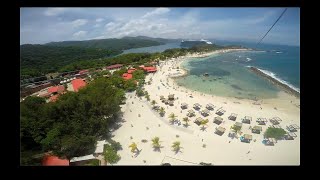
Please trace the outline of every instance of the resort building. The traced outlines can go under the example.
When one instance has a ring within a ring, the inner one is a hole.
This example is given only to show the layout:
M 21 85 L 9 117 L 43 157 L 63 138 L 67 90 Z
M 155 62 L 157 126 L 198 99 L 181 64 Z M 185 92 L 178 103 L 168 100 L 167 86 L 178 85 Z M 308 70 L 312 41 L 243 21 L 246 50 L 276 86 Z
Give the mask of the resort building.
M 115 65 L 107 66 L 106 69 L 109 70 L 119 69 L 124 66 L 121 64 L 113 64 Z
M 136 72 L 136 68 L 132 68 L 128 69 L 127 73 L 130 74 L 132 74 L 135 70 Z
M 60 159 L 59 157 L 50 155 L 46 155 L 46 157 L 45 155 L 42 161 L 42 165 L 45 166 L 69 166 L 69 160 L 67 159 Z
M 71 83 L 73 87 L 74 92 L 78 92 L 80 88 L 84 87 L 85 85 L 86 87 L 86 82 L 82 79 L 75 79 L 71 81 Z
M 126 80 L 132 79 L 133 75 L 132 77 L 132 74 L 126 73 L 125 72 L 122 76 L 123 79 Z
M 60 85 L 62 86 L 55 86 L 48 89 L 48 93 L 55 94 L 59 94 L 63 92 L 64 90 L 65 92 L 65 90 L 64 86 Z
M 75 166 L 84 165 L 88 163 L 92 160 L 94 160 L 97 158 L 92 154 L 89 155 L 77 157 L 72 158 L 70 161 L 70 165 Z
M 153 73 L 157 71 L 157 68 L 156 67 L 148 66 L 150 67 L 144 66 L 138 66 L 146 72 L 149 73 Z
M 80 74 L 80 75 L 89 73 L 89 70 L 80 70 L 78 74 Z

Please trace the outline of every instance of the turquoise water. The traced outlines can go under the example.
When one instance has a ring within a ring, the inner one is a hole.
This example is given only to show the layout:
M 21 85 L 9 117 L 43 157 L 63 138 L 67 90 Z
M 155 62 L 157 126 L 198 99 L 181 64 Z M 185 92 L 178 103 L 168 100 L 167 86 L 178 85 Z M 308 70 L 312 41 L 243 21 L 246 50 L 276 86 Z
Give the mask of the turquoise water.
M 196 58 L 183 63 L 184 68 L 189 69 L 189 75 L 182 78 L 176 79 L 177 83 L 190 89 L 210 94 L 213 94 L 221 96 L 228 96 L 253 99 L 254 98 L 275 98 L 279 89 L 269 82 L 261 77 L 249 71 L 248 66 L 253 66 L 267 71 L 278 79 L 299 90 L 300 88 L 300 47 L 277 45 L 262 44 L 258 46 L 253 43 L 219 41 L 209 40 L 219 45 L 242 45 L 246 47 L 259 49 L 259 51 L 250 51 L 226 53 L 205 58 Z M 174 48 L 179 48 L 180 43 L 169 43 L 164 45 L 126 50 L 124 53 L 139 52 L 161 52 L 167 49 Z M 202 73 L 208 73 L 209 77 L 204 77 Z
M 246 66 L 242 66 L 238 63 L 233 61 L 229 61 L 225 58 L 235 53 L 228 53 L 202 59 L 197 58 L 193 58 L 186 61 L 182 63 L 182 67 L 189 70 L 189 75 L 184 77 L 176 78 L 176 83 L 190 89 L 202 92 L 213 95 L 224 96 L 250 99 L 261 98 L 273 98 L 277 97 L 277 92 L 280 90 L 274 86 L 270 83 L 264 79 L 250 72 Z M 204 73 L 208 73 L 210 76 L 203 76 Z

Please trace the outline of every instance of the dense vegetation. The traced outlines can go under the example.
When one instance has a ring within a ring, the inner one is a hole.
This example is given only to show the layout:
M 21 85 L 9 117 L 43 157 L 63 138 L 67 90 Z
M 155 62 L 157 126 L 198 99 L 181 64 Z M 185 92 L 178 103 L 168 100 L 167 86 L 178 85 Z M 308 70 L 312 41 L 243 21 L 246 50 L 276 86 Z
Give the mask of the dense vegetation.
M 20 107 L 21 115 L 21 126 L 20 130 L 21 136 L 21 154 L 22 159 L 21 163 L 25 165 L 36 163 L 32 160 L 32 155 L 50 151 L 59 156 L 69 158 L 93 153 L 97 139 L 103 137 L 107 137 L 108 128 L 117 122 L 119 118 L 118 113 L 120 110 L 120 105 L 125 101 L 124 93 L 124 89 L 118 88 L 122 86 L 122 78 L 116 77 L 112 78 L 100 78 L 95 80 L 77 93 L 69 92 L 60 96 L 57 102 L 53 103 L 45 103 L 45 99 L 38 97 L 28 97 L 22 102 Z
M 58 71 L 61 67 L 71 63 L 76 62 L 83 60 L 87 60 L 88 62 L 93 59 L 102 58 L 102 57 L 114 55 L 119 53 L 119 51 L 108 50 L 100 49 L 87 48 L 75 47 L 59 47 L 40 45 L 22 45 L 20 47 L 21 79 L 37 76 L 43 75 L 47 73 L 54 72 Z
M 163 44 L 163 42 L 146 39 L 136 38 L 125 38 L 121 39 L 102 39 L 98 40 L 78 41 L 72 41 L 54 42 L 48 43 L 44 45 L 32 45 L 28 44 L 20 46 L 21 79 L 23 79 L 45 75 L 47 73 L 55 72 L 57 71 L 62 72 L 70 70 L 79 70 L 81 66 L 81 68 L 93 67 L 91 61 L 92 59 L 98 60 L 102 58 L 111 57 L 120 54 L 124 50 L 134 48 L 153 46 L 159 45 Z
M 283 138 L 286 133 L 287 132 L 283 129 L 281 128 L 277 128 L 269 127 L 268 128 L 265 132 L 264 134 L 265 138 L 272 138 L 279 139 Z
M 117 151 L 122 148 L 120 144 L 120 148 L 119 145 L 116 141 L 115 143 L 110 144 L 112 145 L 106 144 L 104 146 L 104 158 L 107 163 L 114 164 L 118 162 L 121 158 L 120 155 L 117 154 Z
M 45 44 L 45 45 L 50 46 L 69 47 L 70 46 L 86 48 L 95 48 L 112 50 L 116 51 L 129 49 L 134 48 L 146 47 L 151 46 L 155 46 L 163 44 L 163 43 L 156 41 L 146 39 L 130 37 L 131 38 L 126 38 L 118 39 L 114 38 L 110 39 L 100 39 L 81 41 L 71 41 L 53 42 Z

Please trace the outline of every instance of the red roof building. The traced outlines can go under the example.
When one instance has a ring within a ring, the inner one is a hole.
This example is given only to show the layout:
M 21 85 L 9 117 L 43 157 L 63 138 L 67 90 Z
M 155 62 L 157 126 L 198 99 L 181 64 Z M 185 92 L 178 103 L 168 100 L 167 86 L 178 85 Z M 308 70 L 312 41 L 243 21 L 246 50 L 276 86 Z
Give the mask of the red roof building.
M 144 71 L 148 72 L 148 73 L 152 72 L 156 72 L 157 70 L 157 68 L 155 67 L 142 67 Z
M 64 86 L 56 86 L 52 87 L 48 89 L 48 93 L 60 93 L 64 91 L 65 90 Z
M 109 70 L 121 68 L 123 65 L 121 64 L 113 64 L 115 65 L 108 66 L 105 68 Z
M 137 70 L 134 68 L 130 68 L 129 70 L 128 68 L 128 72 L 127 70 L 128 74 L 131 74 L 135 71 Z
M 132 77 L 132 74 L 125 73 L 121 76 L 126 80 L 132 79 L 133 75 Z
M 60 159 L 59 157 L 55 156 L 45 156 L 42 161 L 42 165 L 45 166 L 69 166 L 69 160 L 67 159 Z
M 81 74 L 79 75 L 84 74 L 85 74 L 89 72 L 89 70 L 81 70 L 81 72 L 80 70 L 78 74 Z
M 86 82 L 84 80 L 80 79 L 76 79 L 71 81 L 74 91 L 74 92 L 78 92 L 80 88 L 84 87 L 85 85 L 86 87 Z

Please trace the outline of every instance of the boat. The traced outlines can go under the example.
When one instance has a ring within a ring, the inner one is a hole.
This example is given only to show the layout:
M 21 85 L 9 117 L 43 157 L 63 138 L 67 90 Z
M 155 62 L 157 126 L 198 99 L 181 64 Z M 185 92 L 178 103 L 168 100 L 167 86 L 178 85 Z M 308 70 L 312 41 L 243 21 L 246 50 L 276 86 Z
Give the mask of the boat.
M 202 39 L 200 40 L 182 40 L 180 44 L 181 47 L 184 47 L 188 48 L 199 45 L 202 45 L 211 44 L 209 45 L 213 44 L 213 43 L 207 40 Z
M 209 76 L 209 74 L 208 73 L 204 73 L 203 76 Z

